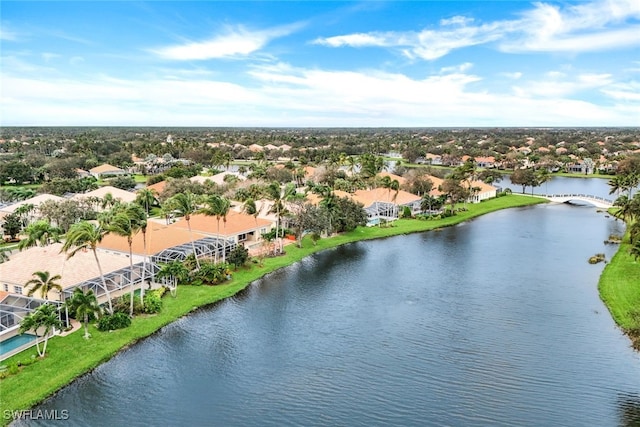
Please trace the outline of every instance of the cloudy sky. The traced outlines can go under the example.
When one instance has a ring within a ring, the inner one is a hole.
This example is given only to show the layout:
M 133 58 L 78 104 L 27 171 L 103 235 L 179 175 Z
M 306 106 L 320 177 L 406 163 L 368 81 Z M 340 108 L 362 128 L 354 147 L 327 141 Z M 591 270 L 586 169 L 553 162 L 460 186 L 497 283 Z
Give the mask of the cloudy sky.
M 241 126 L 292 127 L 575 126 L 640 126 L 640 1 L 636 0 L 555 1 L 373 1 L 351 2 L 326 1 L 144 2 L 66 2 L 2 1 L 0 18 L 0 125 Z

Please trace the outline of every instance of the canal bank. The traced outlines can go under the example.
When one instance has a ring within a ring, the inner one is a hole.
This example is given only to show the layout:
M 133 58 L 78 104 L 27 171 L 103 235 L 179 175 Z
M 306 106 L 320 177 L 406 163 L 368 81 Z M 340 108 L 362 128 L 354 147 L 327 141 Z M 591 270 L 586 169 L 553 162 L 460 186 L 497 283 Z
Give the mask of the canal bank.
M 616 323 L 630 338 L 633 346 L 636 350 L 640 350 L 640 263 L 630 255 L 630 244 L 623 242 L 614 256 L 606 266 L 600 278 L 598 286 L 601 298 L 607 307 Z
M 241 291 L 254 281 L 267 274 L 292 264 L 314 253 L 357 241 L 382 238 L 437 229 L 458 224 L 495 211 L 544 203 L 542 199 L 514 195 L 510 195 L 474 204 L 467 204 L 467 211 L 461 211 L 455 216 L 433 221 L 409 220 L 397 220 L 392 227 L 359 228 L 354 231 L 318 241 L 316 246 L 306 239 L 303 249 L 292 245 L 288 246 L 285 256 L 265 259 L 262 266 L 254 265 L 247 269 L 234 272 L 232 282 L 214 287 L 181 287 L 176 298 L 165 297 L 162 313 L 151 316 L 141 316 L 134 318 L 130 327 L 112 332 L 101 332 L 91 326 L 92 339 L 84 340 L 81 333 L 76 332 L 66 337 L 55 337 L 49 341 L 47 357 L 32 363 L 32 351 L 25 351 L 2 362 L 7 366 L 23 365 L 18 373 L 0 380 L 0 412 L 3 426 L 12 420 L 4 415 L 13 411 L 31 408 L 74 380 L 110 359 L 121 350 L 153 334 L 165 326 L 195 310 L 214 304 Z
M 146 425 L 211 425 L 266 426 L 381 425 L 463 425 L 472 427 L 548 425 L 613 427 L 627 424 L 621 418 L 639 409 L 640 360 L 600 299 L 597 285 L 605 264 L 586 264 L 587 257 L 602 251 L 611 260 L 619 247 L 603 244 L 608 235 L 624 233 L 624 225 L 588 206 L 548 203 L 524 208 L 507 209 L 434 231 L 353 243 L 321 251 L 252 282 L 243 292 L 171 323 L 149 339 L 139 341 L 32 409 L 39 411 L 68 411 L 77 425 L 130 424 L 141 414 Z M 23 422 L 13 427 L 50 426 L 43 422 Z

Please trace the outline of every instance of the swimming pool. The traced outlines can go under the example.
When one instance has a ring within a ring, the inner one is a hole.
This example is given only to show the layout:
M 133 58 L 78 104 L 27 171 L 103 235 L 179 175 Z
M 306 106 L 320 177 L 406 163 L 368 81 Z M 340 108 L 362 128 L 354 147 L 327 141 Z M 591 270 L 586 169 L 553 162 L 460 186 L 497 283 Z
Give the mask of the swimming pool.
M 31 334 L 24 334 L 20 335 L 17 335 L 10 338 L 1 342 L 0 343 L 0 356 L 1 356 L 35 340 L 36 336 Z

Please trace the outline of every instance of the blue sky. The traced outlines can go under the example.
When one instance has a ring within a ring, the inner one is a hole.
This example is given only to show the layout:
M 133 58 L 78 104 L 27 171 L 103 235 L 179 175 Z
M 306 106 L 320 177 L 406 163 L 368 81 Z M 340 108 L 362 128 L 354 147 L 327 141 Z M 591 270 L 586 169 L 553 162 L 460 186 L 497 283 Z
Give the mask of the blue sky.
M 0 125 L 183 126 L 345 127 L 640 126 L 640 0 L 587 0 L 575 2 L 475 1 L 373 1 L 351 2 L 324 1 L 148 2 L 66 2 L 2 1 L 0 8 Z

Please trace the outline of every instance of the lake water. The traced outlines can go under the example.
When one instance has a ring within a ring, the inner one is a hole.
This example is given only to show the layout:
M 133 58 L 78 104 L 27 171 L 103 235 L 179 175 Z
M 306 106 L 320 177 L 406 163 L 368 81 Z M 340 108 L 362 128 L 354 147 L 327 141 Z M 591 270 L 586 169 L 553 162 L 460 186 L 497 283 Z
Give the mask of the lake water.
M 640 356 L 630 348 L 629 340 L 618 330 L 598 296 L 597 283 L 604 264 L 588 265 L 587 257 L 603 251 L 609 259 L 617 248 L 602 243 L 612 233 L 623 233 L 622 224 L 588 206 L 546 205 L 497 212 L 444 230 L 357 243 L 326 251 L 257 281 L 242 294 L 173 323 L 154 336 L 126 350 L 77 381 L 37 408 L 67 410 L 70 418 L 63 425 L 94 426 L 390 426 L 637 426 L 640 421 Z M 52 425 L 49 421 L 18 424 L 22 425 Z
M 611 200 L 615 199 L 618 196 L 614 194 L 609 194 L 610 189 L 607 179 L 589 178 L 553 177 L 551 180 L 533 189 L 534 194 L 583 194 L 596 196 Z M 502 180 L 495 185 L 505 188 L 509 188 L 514 192 L 522 192 L 522 186 L 512 184 L 510 180 L 510 176 L 505 175 Z M 526 187 L 526 193 L 531 193 L 531 187 Z

